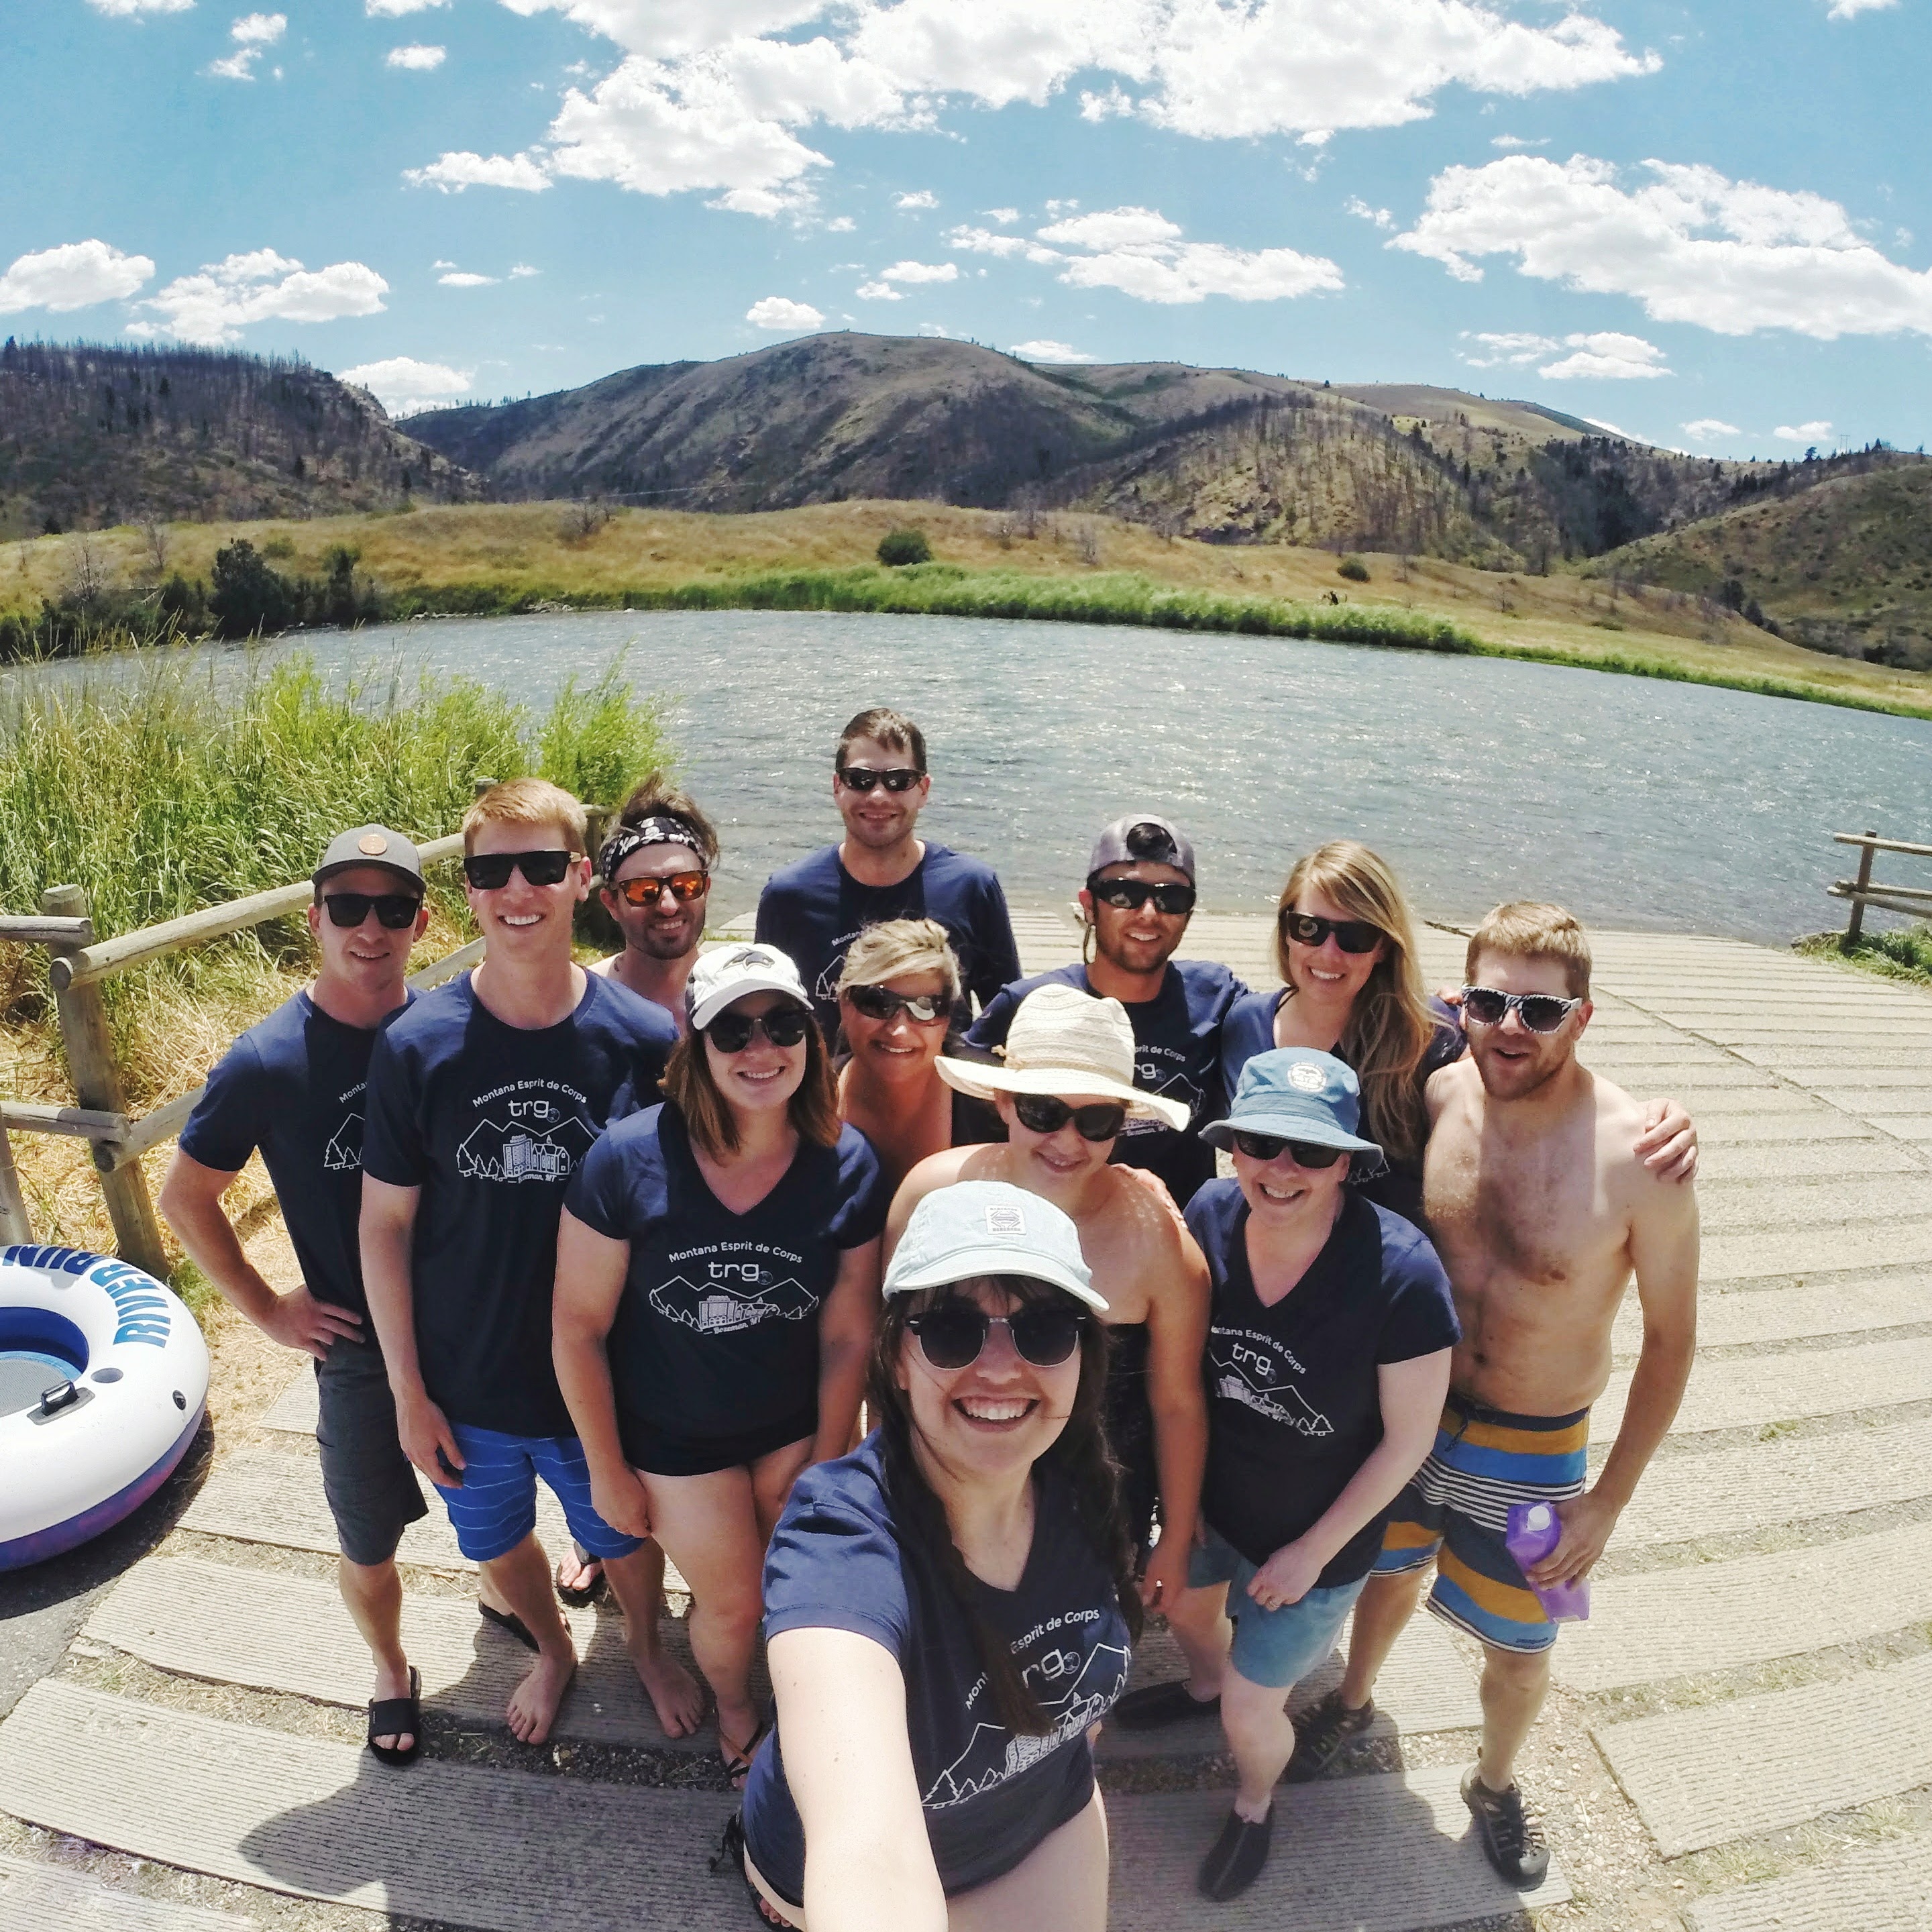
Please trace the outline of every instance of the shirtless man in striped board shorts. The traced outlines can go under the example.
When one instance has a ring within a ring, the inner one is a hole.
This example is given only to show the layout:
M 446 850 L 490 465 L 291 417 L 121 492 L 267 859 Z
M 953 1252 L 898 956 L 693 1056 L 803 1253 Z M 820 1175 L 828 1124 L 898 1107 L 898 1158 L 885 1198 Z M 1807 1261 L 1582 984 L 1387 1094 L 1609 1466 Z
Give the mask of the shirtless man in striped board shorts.
M 1479 1755 L 1462 1787 L 1493 1866 L 1514 1883 L 1533 1888 L 1547 1869 L 1548 1848 L 1514 1781 L 1514 1762 L 1545 1699 L 1557 1630 L 1533 1589 L 1585 1578 L 1596 1563 L 1680 1404 L 1694 1354 L 1699 1240 L 1695 1190 L 1658 1178 L 1632 1150 L 1643 1123 L 1641 1104 L 1576 1061 L 1575 1049 L 1590 1018 L 1588 944 L 1577 922 L 1558 908 L 1519 902 L 1492 910 L 1469 940 L 1462 1005 L 1471 1052 L 1431 1078 L 1423 1198 L 1426 1226 L 1450 1278 L 1463 1335 L 1452 1357 L 1450 1392 L 1430 1457 L 1394 1504 L 1376 1568 L 1357 1605 L 1347 1671 L 1340 1688 L 1303 1720 L 1289 1781 L 1316 1777 L 1373 1716 L 1372 1684 L 1435 1570 L 1429 1607 L 1484 1646 L 1483 1729 Z M 1634 1276 L 1644 1318 L 1642 1350 L 1615 1444 L 1593 1484 L 1586 1486 L 1589 1412 L 1612 1372 L 1611 1324 Z M 1561 1544 L 1526 1575 L 1504 1546 L 1510 1504 L 1552 1502 L 1563 1526 Z

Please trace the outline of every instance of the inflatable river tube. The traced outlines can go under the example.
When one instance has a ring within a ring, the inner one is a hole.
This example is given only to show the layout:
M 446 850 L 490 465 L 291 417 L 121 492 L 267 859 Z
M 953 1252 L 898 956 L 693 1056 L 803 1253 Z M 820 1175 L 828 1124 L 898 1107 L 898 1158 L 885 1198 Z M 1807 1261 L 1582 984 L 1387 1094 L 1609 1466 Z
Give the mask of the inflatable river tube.
M 166 1286 L 142 1270 L 111 1258 L 65 1247 L 18 1244 L 0 1250 L 0 1572 L 39 1562 L 88 1540 L 133 1512 L 166 1480 L 192 1442 L 205 1409 L 210 1367 L 206 1344 L 192 1314 Z

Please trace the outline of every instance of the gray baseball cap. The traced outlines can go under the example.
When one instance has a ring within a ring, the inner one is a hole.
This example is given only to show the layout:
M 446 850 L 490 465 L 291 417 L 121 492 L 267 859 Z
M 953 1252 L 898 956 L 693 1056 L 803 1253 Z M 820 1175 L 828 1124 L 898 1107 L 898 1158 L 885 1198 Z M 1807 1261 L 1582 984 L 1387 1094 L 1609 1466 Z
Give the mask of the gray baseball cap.
M 913 1210 L 885 1274 L 884 1294 L 916 1292 L 982 1275 L 1015 1274 L 1042 1280 L 1103 1313 L 1108 1304 L 1093 1287 L 1074 1222 L 1060 1208 L 1042 1198 L 1006 1182 L 966 1180 L 940 1188 L 922 1197 Z
M 1191 885 L 1196 880 L 1195 856 L 1191 843 L 1166 818 L 1142 813 L 1119 818 L 1104 828 L 1092 848 L 1088 872 L 1089 879 L 1109 865 L 1145 861 L 1167 864 L 1180 871 Z
M 401 874 L 422 888 L 424 880 L 416 845 L 404 836 L 380 824 L 368 824 L 344 831 L 332 839 L 312 876 L 316 886 L 335 872 L 358 867 L 380 866 Z

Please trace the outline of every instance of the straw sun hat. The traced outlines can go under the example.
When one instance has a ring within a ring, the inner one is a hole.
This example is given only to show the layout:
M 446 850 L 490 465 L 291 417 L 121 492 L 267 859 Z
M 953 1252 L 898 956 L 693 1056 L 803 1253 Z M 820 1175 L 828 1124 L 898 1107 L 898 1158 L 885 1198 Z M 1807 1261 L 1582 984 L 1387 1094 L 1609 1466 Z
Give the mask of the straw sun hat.
M 973 1098 L 990 1102 L 998 1093 L 1100 1097 L 1124 1102 L 1130 1117 L 1156 1120 L 1178 1130 L 1188 1126 L 1191 1112 L 1185 1104 L 1139 1090 L 1134 1086 L 1135 1038 L 1124 1008 L 1117 999 L 1094 998 L 1063 982 L 1042 985 L 1020 1002 L 1011 1022 L 1001 1065 L 941 1056 L 935 1064 L 941 1078 L 950 1086 Z

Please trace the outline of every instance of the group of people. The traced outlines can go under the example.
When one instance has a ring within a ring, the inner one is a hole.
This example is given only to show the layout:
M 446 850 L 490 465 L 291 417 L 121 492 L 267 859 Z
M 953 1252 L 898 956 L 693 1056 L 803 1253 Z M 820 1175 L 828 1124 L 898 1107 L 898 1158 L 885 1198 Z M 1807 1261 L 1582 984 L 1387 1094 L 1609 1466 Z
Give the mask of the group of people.
M 465 817 L 464 866 L 482 963 L 422 996 L 404 979 L 426 916 L 415 846 L 380 825 L 343 832 L 315 871 L 316 980 L 234 1044 L 184 1131 L 161 1204 L 191 1258 L 270 1336 L 316 1358 L 321 1475 L 340 1538 L 341 1593 L 374 1658 L 369 1749 L 400 1766 L 423 1747 L 421 1685 L 402 1643 L 397 1548 L 430 1481 L 478 1576 L 479 1613 L 535 1653 L 506 1712 L 518 1738 L 548 1738 L 577 1661 L 563 1605 L 614 1594 L 641 1685 L 668 1735 L 690 1736 L 713 1706 L 722 1772 L 743 1794 L 727 1842 L 761 1922 L 794 1928 L 1104 1926 L 1108 1840 L 1091 1748 L 1102 1720 L 1147 1728 L 1218 1713 L 1238 1778 L 1230 1813 L 1198 1874 L 1208 1897 L 1234 1898 L 1266 1864 L 1276 1784 L 1320 1777 L 1375 1719 L 1375 1678 L 1420 1600 L 1482 1645 L 1484 1731 L 1462 1792 L 1497 1870 L 1533 1887 L 1548 1854 L 1513 1766 L 1543 1700 L 1556 1627 L 1538 1593 L 1588 1576 L 1676 1410 L 1695 1342 L 1696 1137 L 1681 1108 L 1634 1101 L 1576 1059 L 1591 1013 L 1588 941 L 1557 907 L 1499 906 L 1471 937 L 1461 987 L 1425 992 L 1408 910 L 1387 865 L 1353 841 L 1328 843 L 1294 864 L 1277 914 L 1278 988 L 1251 992 L 1223 966 L 1177 958 L 1196 899 L 1194 850 L 1164 816 L 1124 818 L 1100 832 L 1080 890 L 1084 963 L 1025 980 L 993 871 L 916 835 L 932 782 L 918 726 L 883 708 L 853 719 L 833 757 L 843 838 L 770 879 L 749 942 L 702 943 L 718 838 L 699 806 L 662 778 L 639 786 L 593 853 L 579 802 L 536 778 L 496 785 Z M 278 1294 L 247 1259 L 221 1197 L 259 1149 L 280 1202 L 303 1282 Z M 1643 1347 L 1609 1459 L 1587 1482 L 1588 1412 L 1610 1377 L 1611 1322 L 1634 1277 Z M 1127 1690 L 1131 1651 L 1148 1613 L 1166 1618 L 1186 1676 Z M 1511 1506 L 1552 1506 L 1561 1541 L 1526 1570 L 1505 1544 Z M 624 938 L 611 958 L 576 963 L 577 911 L 594 888 Z M 667 1558 L 688 1586 L 692 1676 L 659 1635 Z M 1289 1694 L 1328 1658 L 1353 1614 L 1341 1685 L 1294 1721 Z M 534 1532 L 538 1479 L 557 1496 L 574 1543 L 554 1566 Z M 772 1697 L 756 1691 L 760 1633 Z

